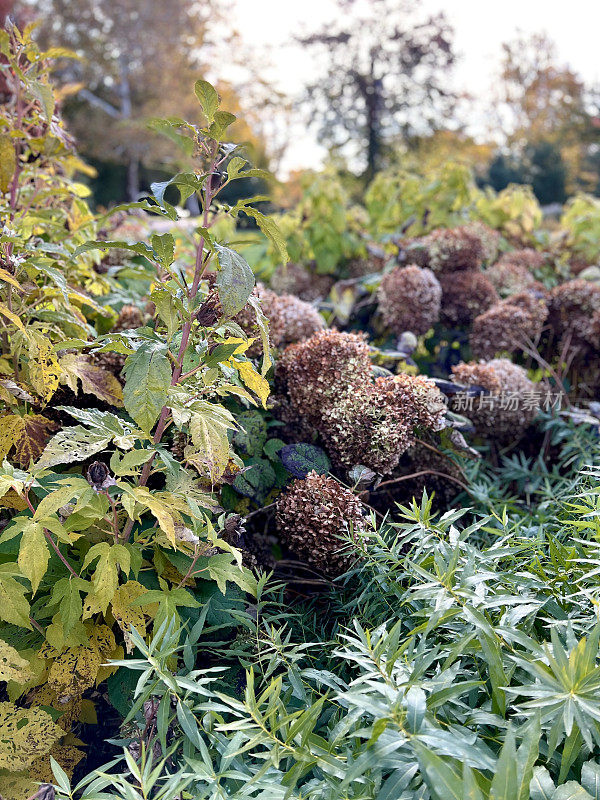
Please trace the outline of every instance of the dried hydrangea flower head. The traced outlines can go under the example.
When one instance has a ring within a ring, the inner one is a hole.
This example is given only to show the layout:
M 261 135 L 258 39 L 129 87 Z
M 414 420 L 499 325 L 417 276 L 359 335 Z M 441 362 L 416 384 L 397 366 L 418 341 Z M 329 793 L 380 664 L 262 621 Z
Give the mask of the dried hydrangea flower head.
M 418 335 L 426 333 L 439 318 L 442 292 L 439 282 L 430 269 L 411 265 L 406 267 L 395 267 L 383 277 L 378 290 L 378 306 L 385 324 L 393 333 L 400 334 L 408 330 Z
M 381 377 L 374 382 L 346 392 L 330 406 L 324 408 L 318 429 L 335 466 L 339 468 L 349 469 L 359 463 L 381 474 L 390 473 L 397 465 L 400 457 L 413 441 L 414 413 L 412 407 L 407 402 L 406 391 L 390 377 Z
M 600 310 L 600 286 L 583 279 L 576 279 L 566 282 L 552 289 L 549 298 L 549 321 L 558 337 L 562 337 L 566 334 L 571 336 L 573 345 L 586 344 L 590 335 L 590 326 L 595 312 Z
M 144 318 L 142 310 L 137 305 L 127 304 L 122 307 L 120 311 L 116 322 L 113 328 L 113 332 L 119 332 L 132 329 L 134 330 L 143 326 L 144 324 Z
M 310 304 L 292 295 L 279 295 L 259 283 L 253 288 L 253 296 L 259 298 L 262 310 L 269 322 L 269 338 L 271 346 L 278 349 L 283 348 L 293 343 L 305 340 L 317 331 L 324 329 L 325 323 L 318 311 Z M 243 329 L 247 336 L 255 339 L 247 353 L 252 357 L 259 357 L 262 353 L 262 346 L 259 328 L 257 324 L 255 310 L 248 304 L 235 316 L 234 321 Z
M 444 274 L 439 277 L 442 290 L 441 313 L 441 320 L 450 327 L 470 326 L 475 318 L 486 311 L 500 300 L 499 296 L 495 288 L 484 274 L 480 272 L 467 271 L 450 274 Z
M 467 225 L 450 229 L 437 229 L 425 236 L 414 240 L 407 248 L 408 259 L 419 266 L 429 268 L 437 274 L 462 270 L 476 271 L 481 268 L 486 252 L 483 242 L 477 233 L 473 231 L 471 226 Z
M 497 264 L 512 264 L 524 267 L 531 272 L 541 269 L 544 265 L 546 260 L 544 254 L 532 248 L 524 248 L 504 253 L 498 260 Z
M 486 278 L 490 281 L 501 297 L 505 298 L 509 296 L 530 288 L 543 287 L 535 278 L 528 268 L 522 264 L 509 262 L 498 261 L 497 263 L 488 268 L 485 272 Z
M 332 478 L 318 474 L 313 471 L 304 479 L 296 479 L 280 494 L 276 502 L 276 523 L 281 538 L 292 551 L 310 566 L 330 577 L 335 577 L 345 572 L 351 567 L 355 557 L 342 537 L 350 531 L 356 536 L 367 524 L 362 505 L 355 495 Z
M 535 346 L 541 335 L 548 311 L 544 297 L 540 297 L 537 291 L 523 291 L 503 300 L 475 319 L 469 341 L 474 355 L 478 358 L 491 358 L 502 352 L 514 352 L 532 344 Z
M 335 279 L 329 275 L 322 275 L 311 271 L 299 264 L 289 263 L 284 267 L 276 270 L 270 280 L 270 288 L 278 294 L 291 294 L 307 302 L 314 302 L 328 296 Z
M 524 369 L 505 358 L 458 364 L 452 368 L 453 377 L 456 382 L 468 386 L 480 386 L 487 390 L 490 394 L 467 398 L 462 394 L 455 395 L 453 401 L 453 409 L 470 418 L 479 434 L 502 441 L 517 439 L 521 435 L 537 415 L 539 394 L 536 386 L 528 377 Z
M 463 226 L 463 229 L 480 241 L 482 249 L 482 258 L 485 263 L 492 263 L 497 257 L 501 239 L 501 234 L 497 231 L 481 221 L 472 221 Z
M 328 406 L 351 387 L 356 391 L 360 387 L 372 382 L 372 371 L 368 346 L 363 335 L 344 333 L 333 330 L 326 330 L 315 333 L 309 340 L 287 347 L 276 365 L 276 388 L 286 393 L 297 413 L 314 424 L 320 420 L 323 408 Z

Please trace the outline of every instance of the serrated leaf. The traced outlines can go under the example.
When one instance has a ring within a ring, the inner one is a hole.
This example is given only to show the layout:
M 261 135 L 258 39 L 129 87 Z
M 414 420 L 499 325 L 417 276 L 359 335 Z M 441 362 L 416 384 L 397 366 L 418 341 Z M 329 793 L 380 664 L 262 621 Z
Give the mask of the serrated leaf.
M 168 233 L 162 234 L 154 234 L 151 238 L 151 245 L 155 252 L 159 263 L 168 270 L 174 259 L 175 243 L 172 234 Z
M 189 423 L 189 428 L 193 446 L 186 448 L 184 455 L 186 461 L 194 466 L 214 483 L 218 482 L 229 464 L 230 450 L 227 431 L 230 426 L 224 425 L 221 419 L 209 410 L 205 411 L 193 413 Z
M 29 333 L 28 362 L 29 381 L 39 396 L 47 403 L 58 387 L 61 370 L 55 352 L 49 339 L 37 333 Z
M 40 583 L 46 572 L 50 556 L 42 524 L 36 522 L 32 520 L 22 528 L 22 538 L 19 546 L 18 563 L 23 575 L 29 579 L 32 589 L 32 594 L 36 593 Z
M 125 409 L 145 433 L 149 433 L 156 422 L 167 399 L 172 375 L 168 358 L 163 351 L 159 350 L 151 343 L 144 343 L 136 352 L 128 357 L 125 364 L 126 381 L 123 394 Z
M 232 360 L 232 363 L 238 371 L 241 379 L 248 388 L 257 395 L 260 400 L 263 407 L 266 408 L 266 404 L 270 391 L 270 387 L 268 382 L 261 374 L 257 372 L 253 365 L 250 361 L 242 361 Z
M 253 218 L 257 223 L 262 232 L 271 242 L 279 253 L 283 266 L 290 261 L 285 238 L 275 221 L 272 217 L 266 216 L 256 209 L 249 206 L 244 206 L 243 213 Z
M 82 571 L 95 561 L 98 561 L 92 578 L 93 598 L 88 598 L 85 605 L 93 612 L 97 608 L 103 613 L 105 613 L 118 587 L 118 579 L 120 569 L 126 576 L 129 572 L 130 566 L 130 553 L 124 545 L 114 544 L 110 545 L 105 541 L 92 546 L 86 555 L 82 568 Z M 89 617 L 89 611 L 84 611 L 84 615 Z
M 215 118 L 215 113 L 219 106 L 219 97 L 217 92 L 211 84 L 204 80 L 196 80 L 194 87 L 194 91 L 209 125 L 212 124 Z
M 139 486 L 132 489 L 131 493 L 136 500 L 146 506 L 155 517 L 161 529 L 165 534 L 170 542 L 174 547 L 176 543 L 175 520 L 173 516 L 173 510 L 157 496 L 149 491 L 146 487 Z
M 66 383 L 74 393 L 78 395 L 78 379 L 81 383 L 82 391 L 87 394 L 91 394 L 111 405 L 118 407 L 123 406 L 123 391 L 117 378 L 110 372 L 96 365 L 91 357 L 83 354 L 67 354 L 59 360 L 60 367 L 63 372 L 61 376 L 61 382 Z
M 216 283 L 219 297 L 225 315 L 233 318 L 246 304 L 254 286 L 255 281 L 253 272 L 244 258 L 233 250 L 221 245 L 215 244 L 219 266 Z
M 19 317 L 15 314 L 4 304 L 0 302 L 0 314 L 6 318 L 14 324 L 19 330 L 24 331 L 24 327 Z
M 9 573 L 20 574 L 20 571 L 13 568 L 9 565 L 3 565 L 0 568 L 0 619 L 10 624 L 29 629 L 33 629 L 29 618 L 30 612 L 30 607 L 25 597 L 26 591 L 25 587 Z
M 217 141 L 221 141 L 228 127 L 236 121 L 236 116 L 230 112 L 222 111 L 216 111 L 214 115 L 214 121 L 209 128 L 209 135 Z
M 132 653 L 134 646 L 131 637 L 131 626 L 143 637 L 146 632 L 146 616 L 154 616 L 157 610 L 157 605 L 152 603 L 143 604 L 142 598 L 148 591 L 141 583 L 131 580 L 119 587 L 111 602 L 112 613 L 124 634 L 127 652 Z

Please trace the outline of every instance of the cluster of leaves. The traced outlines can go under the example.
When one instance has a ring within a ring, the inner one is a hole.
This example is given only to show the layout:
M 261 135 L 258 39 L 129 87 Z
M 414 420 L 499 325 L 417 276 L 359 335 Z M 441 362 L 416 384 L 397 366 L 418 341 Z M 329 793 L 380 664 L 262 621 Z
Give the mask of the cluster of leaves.
M 125 754 L 72 788 L 64 775 L 56 768 L 57 791 L 63 797 L 169 797 L 185 791 L 196 797 L 366 798 L 532 800 L 598 797 L 600 778 L 598 618 L 597 468 L 567 469 L 574 452 L 566 446 L 562 458 L 573 485 L 555 501 L 552 522 L 536 528 L 513 526 L 507 513 L 465 519 L 466 509 L 433 514 L 430 498 L 400 509 L 400 520 L 362 534 L 358 543 L 359 565 L 340 582 L 324 615 L 318 605 L 289 613 L 279 606 L 277 591 L 261 582 L 253 613 L 235 614 L 241 630 L 236 647 L 218 648 L 222 668 L 195 670 L 193 653 L 201 636 L 211 638 L 204 616 L 188 634 L 167 621 L 149 645 L 133 632 L 139 658 L 119 661 L 119 671 L 132 670 L 139 676 L 125 730 L 129 732 Z M 227 664 L 239 660 L 246 669 L 243 685 L 227 676 Z M 588 454 L 597 463 L 598 447 Z
M 256 174 L 227 140 L 227 130 L 236 117 L 220 109 L 218 93 L 205 81 L 196 81 L 195 93 L 206 124 L 197 126 L 175 118 L 160 128 L 197 160 L 197 169 L 153 186 L 153 197 L 135 205 L 174 222 L 178 211 L 164 197 L 170 185 L 185 199 L 195 192 L 202 207 L 191 270 L 175 259 L 175 238 L 169 233 L 153 233 L 147 241 L 111 240 L 85 204 L 86 189 L 72 177 L 81 167 L 56 109 L 57 94 L 47 78 L 52 60 L 64 51 L 40 52 L 30 29 L 2 32 L 0 42 L 9 96 L 0 116 L 1 204 L 5 224 L 1 233 L 0 312 L 1 335 L 0 396 L 5 405 L 0 421 L 0 505 L 3 511 L 0 539 L 0 641 L 10 702 L 3 703 L 0 731 L 0 794 L 13 800 L 31 795 L 32 782 L 48 775 L 51 755 L 70 772 L 81 754 L 70 727 L 90 711 L 84 694 L 115 671 L 105 663 L 132 648 L 131 627 L 142 637 L 175 615 L 197 613 L 203 598 L 232 591 L 255 593 L 255 578 L 241 564 L 241 554 L 221 536 L 226 522 L 217 492 L 242 466 L 229 441 L 239 425 L 224 403 L 233 397 L 247 407 L 265 405 L 270 388 L 265 376 L 270 364 L 267 322 L 253 293 L 254 277 L 248 263 L 212 230 L 215 213 L 252 216 L 286 256 L 283 240 L 273 223 L 246 201 L 233 208 L 218 208 L 218 195 L 230 182 Z M 121 292 L 139 293 L 142 286 L 152 307 L 145 324 L 110 330 L 116 314 L 105 302 Z M 264 345 L 262 365 L 258 367 L 245 354 L 252 341 L 232 319 L 249 303 Z M 176 459 L 170 446 L 177 435 L 186 441 L 184 453 Z M 98 253 L 116 253 L 118 268 L 111 269 Z M 137 260 L 123 265 L 123 253 Z

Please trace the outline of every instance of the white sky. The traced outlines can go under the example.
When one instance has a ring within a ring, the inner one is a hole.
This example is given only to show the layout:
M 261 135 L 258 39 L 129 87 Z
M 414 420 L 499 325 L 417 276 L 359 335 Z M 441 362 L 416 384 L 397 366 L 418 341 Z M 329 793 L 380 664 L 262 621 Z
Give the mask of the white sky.
M 461 57 L 455 71 L 457 87 L 475 95 L 484 104 L 489 95 L 499 63 L 501 43 L 512 38 L 520 31 L 527 33 L 545 31 L 556 43 L 561 62 L 567 62 L 589 83 L 600 81 L 600 0 L 467 0 L 421 0 L 419 7 L 428 12 L 444 11 L 455 31 L 455 48 Z M 292 97 L 300 92 L 307 73 L 312 76 L 310 57 L 298 47 L 290 44 L 290 40 L 295 34 L 314 29 L 333 16 L 335 5 L 334 0 L 234 0 L 236 8 L 235 24 L 258 58 L 264 57 L 273 65 L 265 72 L 272 82 Z M 282 165 L 284 171 L 313 165 L 324 154 L 313 134 L 299 120 L 294 126 L 293 139 Z

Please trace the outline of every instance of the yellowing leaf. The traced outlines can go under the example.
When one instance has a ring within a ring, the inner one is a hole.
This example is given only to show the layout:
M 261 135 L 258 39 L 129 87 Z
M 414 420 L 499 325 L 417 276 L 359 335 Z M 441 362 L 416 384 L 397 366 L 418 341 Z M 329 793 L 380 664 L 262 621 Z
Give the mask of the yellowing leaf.
M 10 702 L 0 702 L 0 768 L 8 769 L 12 771 L 27 769 L 32 765 L 35 759 L 48 753 L 56 742 L 64 735 L 64 731 L 53 722 L 49 714 L 39 708 L 19 708 Z
M 145 487 L 137 487 L 131 490 L 137 501 L 145 505 L 156 518 L 161 529 L 165 534 L 172 545 L 175 546 L 176 537 L 175 530 L 175 520 L 171 511 L 167 505 L 160 500 Z
M 5 642 L 0 639 L 0 681 L 13 681 L 20 684 L 24 684 L 32 678 L 33 674 L 28 661 L 21 656 L 17 650 Z
M 74 393 L 78 394 L 78 380 L 81 381 L 82 392 L 94 395 L 108 404 L 119 407 L 123 406 L 123 394 L 121 385 L 113 374 L 96 365 L 89 356 L 82 354 L 65 354 L 59 362 L 62 373 L 60 380 L 68 385 Z
M 256 371 L 251 362 L 247 361 L 231 361 L 238 371 L 242 380 L 248 388 L 258 396 L 264 408 L 266 408 L 266 401 L 269 395 L 270 389 L 268 381 Z
M 87 603 L 105 613 L 118 587 L 119 568 L 126 574 L 130 571 L 130 553 L 123 545 L 110 545 L 106 542 L 100 542 L 92 547 L 88 552 L 84 561 L 82 569 L 84 569 L 98 558 L 97 566 L 92 579 L 93 592 L 92 590 L 93 603 Z M 84 616 L 89 616 L 85 611 Z
M 193 446 L 185 449 L 184 456 L 187 462 L 196 467 L 201 474 L 205 476 L 213 483 L 217 483 L 220 479 L 228 465 L 230 456 L 230 447 L 227 433 L 228 429 L 219 418 L 208 410 L 205 412 L 193 414 L 189 424 L 190 433 L 192 438 Z
M 0 280 L 8 283 L 12 285 L 21 291 L 21 287 L 17 280 L 6 270 L 0 267 Z
M 28 350 L 29 362 L 28 366 L 30 383 L 41 398 L 47 403 L 59 386 L 60 367 L 55 352 L 49 339 L 35 331 L 35 335 L 29 333 L 29 346 Z
M 48 685 L 57 695 L 60 702 L 82 694 L 87 689 L 94 685 L 99 668 L 103 660 L 98 650 L 91 644 L 69 648 L 55 658 L 48 674 Z
M 0 191 L 4 193 L 8 191 L 9 186 L 17 165 L 16 152 L 12 138 L 7 134 L 0 135 Z
M 15 490 L 11 488 L 4 494 L 0 487 L 0 493 L 2 496 L 0 499 L 0 507 L 1 507 L 17 511 L 22 511 L 27 508 L 27 504 L 24 498 L 19 495 Z M 0 483 L 2 482 L 2 478 L 0 476 Z
M 137 581 L 129 581 L 118 589 L 114 596 L 111 604 L 112 614 L 123 632 L 128 653 L 132 653 L 133 647 L 130 632 L 132 626 L 143 637 L 146 632 L 146 615 L 144 611 L 153 616 L 157 609 L 157 604 L 149 604 L 145 606 L 137 604 L 132 606 L 133 602 L 139 600 L 148 590 Z
M 50 517 L 59 509 L 84 491 L 90 488 L 88 482 L 83 478 L 79 476 L 68 476 L 60 480 L 61 486 L 43 497 L 35 511 L 34 516 L 35 521 Z
M 32 629 L 31 623 L 29 619 L 30 606 L 25 597 L 26 591 L 25 587 L 14 578 L 7 570 L 15 565 L 2 565 L 0 568 L 0 619 L 12 624 L 29 629 Z
M 28 468 L 31 462 L 35 462 L 41 455 L 50 437 L 51 432 L 56 428 L 55 423 L 41 415 L 35 414 L 22 416 L 14 415 L 0 418 L 0 461 L 6 456 L 14 446 L 15 461 L 24 468 Z
M 9 320 L 20 330 L 24 331 L 24 327 L 19 317 L 12 312 L 5 304 L 0 303 L 0 314 Z

